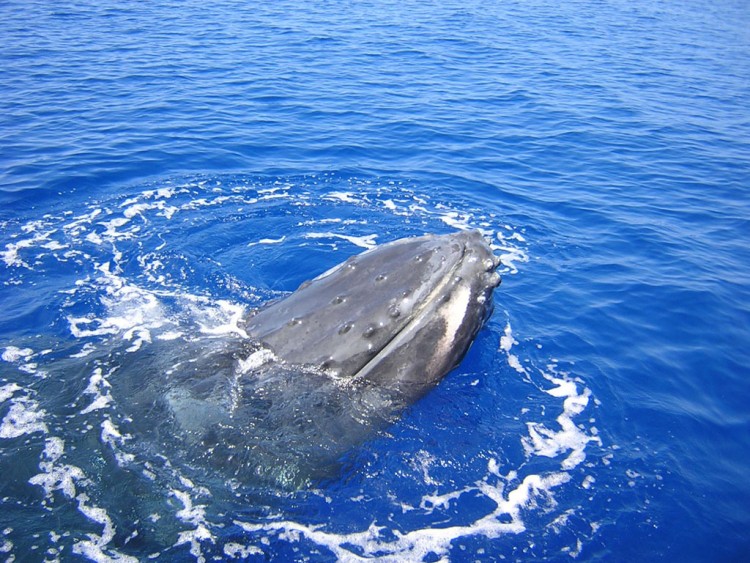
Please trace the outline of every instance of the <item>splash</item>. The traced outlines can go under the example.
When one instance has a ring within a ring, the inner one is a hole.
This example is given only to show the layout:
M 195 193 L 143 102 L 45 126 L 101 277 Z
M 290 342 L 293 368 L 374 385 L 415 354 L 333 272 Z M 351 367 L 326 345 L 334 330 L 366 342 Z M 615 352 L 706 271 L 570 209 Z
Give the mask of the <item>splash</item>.
M 145 449 L 113 388 L 122 384 L 123 362 L 157 350 L 198 347 L 246 337 L 241 320 L 249 308 L 284 294 L 275 288 L 275 277 L 290 274 L 279 267 L 266 275 L 268 262 L 279 259 L 281 250 L 304 259 L 316 251 L 339 263 L 339 250 L 348 254 L 400 237 L 456 229 L 479 228 L 501 258 L 501 273 L 514 276 L 530 258 L 524 230 L 501 222 L 478 206 L 452 205 L 403 182 L 345 179 L 323 175 L 298 179 L 211 179 L 174 183 L 52 212 L 10 225 L 4 248 L 0 282 L 17 301 L 38 299 L 33 286 L 53 272 L 58 285 L 49 297 L 59 343 L 38 345 L 20 336 L 5 346 L 2 355 L 4 369 L 0 395 L 0 440 L 28 440 L 23 451 L 38 469 L 22 485 L 42 491 L 43 502 L 26 508 L 31 515 L 54 509 L 73 512 L 62 526 L 49 528 L 49 552 L 73 552 L 93 560 L 127 559 L 131 554 L 170 557 L 188 554 L 196 560 L 265 556 L 282 546 L 314 545 L 342 560 L 378 559 L 389 561 L 447 557 L 471 538 L 493 539 L 529 533 L 528 516 L 555 509 L 555 492 L 570 485 L 573 470 L 585 461 L 586 446 L 596 439 L 574 422 L 588 406 L 590 392 L 562 371 L 533 369 L 516 350 L 509 323 L 500 338 L 500 348 L 513 372 L 536 387 L 544 381 L 544 394 L 560 403 L 558 415 L 526 422 L 527 434 L 519 438 L 525 457 L 515 465 L 490 455 L 480 476 L 458 473 L 450 484 L 430 472 L 441 460 L 426 449 L 414 471 L 419 497 L 410 505 L 397 497 L 383 499 L 382 513 L 355 530 L 335 515 L 325 525 L 278 510 L 268 517 L 252 521 L 240 516 L 248 501 L 237 482 L 221 481 L 179 465 L 167 452 Z M 141 507 L 134 530 L 121 530 L 123 491 L 106 494 L 108 472 L 120 471 L 159 502 Z M 262 350 L 239 359 L 237 373 L 246 374 L 269 360 Z M 552 459 L 559 467 L 546 472 L 524 471 L 524 466 L 534 458 Z M 311 491 L 314 498 L 333 496 L 327 503 L 358 503 L 348 492 Z M 23 540 L 17 528 L 5 544 L 8 554 L 21 553 Z M 149 553 L 130 550 L 135 536 L 148 539 Z M 53 395 L 59 377 L 75 392 L 58 398 Z M 485 508 L 468 520 L 455 517 L 478 503 Z M 286 289 L 292 289 L 314 272 L 300 271 Z M 187 357 L 169 364 L 174 373 L 191 364 Z M 71 447 L 82 435 L 95 452 Z M 365 486 L 372 477 L 365 470 L 360 474 Z M 110 460 L 104 469 L 93 460 Z M 241 533 L 226 536 L 232 525 Z

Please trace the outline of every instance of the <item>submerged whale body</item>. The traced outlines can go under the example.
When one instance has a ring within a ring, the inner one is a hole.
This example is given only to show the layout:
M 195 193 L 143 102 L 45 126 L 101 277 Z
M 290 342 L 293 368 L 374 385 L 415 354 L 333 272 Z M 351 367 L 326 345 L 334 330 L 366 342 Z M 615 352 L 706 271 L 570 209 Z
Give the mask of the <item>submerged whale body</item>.
M 430 235 L 393 241 L 357 255 L 308 282 L 287 297 L 249 315 L 243 322 L 247 338 L 215 345 L 196 344 L 193 362 L 171 361 L 167 350 L 160 361 L 173 364 L 154 401 L 153 386 L 134 392 L 135 399 L 148 406 L 150 422 L 145 422 L 146 429 L 162 437 L 171 434 L 191 462 L 204 464 L 244 483 L 269 483 L 286 488 L 303 486 L 334 475 L 342 457 L 354 446 L 395 420 L 402 410 L 423 396 L 460 362 L 492 308 L 492 291 L 500 282 L 496 258 L 479 232 L 461 232 L 440 236 Z

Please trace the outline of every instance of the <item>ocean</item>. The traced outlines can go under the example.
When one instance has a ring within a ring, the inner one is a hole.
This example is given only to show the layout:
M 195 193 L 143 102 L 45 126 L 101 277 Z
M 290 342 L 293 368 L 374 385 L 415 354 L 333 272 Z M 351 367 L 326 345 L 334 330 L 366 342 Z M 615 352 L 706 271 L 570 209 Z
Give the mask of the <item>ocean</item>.
M 453 1 L 272 2 L 52 2 L 7 0 L 0 5 L 0 558 L 6 561 L 499 561 L 750 561 L 750 5 L 743 0 Z M 133 404 L 143 384 L 197 361 L 210 346 L 240 346 L 243 316 L 357 253 L 398 238 L 479 228 L 501 262 L 493 312 L 460 366 L 395 422 L 347 452 L 336 475 L 295 490 L 249 484 L 184 460 L 168 435 L 150 441 Z M 165 373 L 150 369 L 156 358 L 170 367 Z

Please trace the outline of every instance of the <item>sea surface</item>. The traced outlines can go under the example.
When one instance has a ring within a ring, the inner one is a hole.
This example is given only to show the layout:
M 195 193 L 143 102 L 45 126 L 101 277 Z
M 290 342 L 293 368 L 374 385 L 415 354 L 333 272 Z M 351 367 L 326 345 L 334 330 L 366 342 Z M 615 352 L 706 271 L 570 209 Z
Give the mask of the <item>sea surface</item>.
M 750 5 L 746 0 L 458 1 L 96 1 L 62 2 L 6 0 L 0 6 L 0 559 L 7 561 L 234 561 L 749 561 L 750 553 Z M 198 359 L 196 350 L 241 340 L 241 317 L 356 253 L 401 237 L 479 228 L 502 261 L 494 312 L 461 365 L 395 423 L 349 451 L 337 475 L 298 490 L 250 485 L 183 461 L 166 437 L 153 443 L 142 437 L 133 408 L 134 374 L 157 379 L 165 374 L 146 369 L 154 357 L 173 358 L 174 369 Z

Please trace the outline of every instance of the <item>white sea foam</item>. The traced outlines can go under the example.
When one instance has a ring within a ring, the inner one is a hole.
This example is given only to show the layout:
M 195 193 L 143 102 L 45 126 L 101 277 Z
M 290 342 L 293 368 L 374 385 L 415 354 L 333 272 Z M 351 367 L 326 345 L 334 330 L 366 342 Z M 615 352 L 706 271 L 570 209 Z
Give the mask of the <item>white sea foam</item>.
M 7 346 L 1 356 L 4 361 L 11 363 L 16 363 L 22 360 L 26 360 L 33 355 L 33 350 L 29 348 L 19 348 L 15 346 Z
M 153 190 L 146 190 L 141 194 L 143 198 L 148 199 L 168 199 L 179 193 L 182 193 L 186 191 L 184 188 L 170 187 L 164 187 Z M 126 206 L 127 202 L 122 204 L 122 206 Z
M 559 428 L 551 429 L 546 424 L 533 422 L 527 423 L 529 435 L 521 441 L 528 455 L 536 455 L 553 458 L 565 453 L 569 452 L 567 456 L 561 463 L 561 468 L 565 470 L 573 469 L 585 460 L 585 448 L 589 442 L 596 442 L 602 444 L 600 438 L 594 433 L 588 433 L 578 426 L 573 419 L 583 411 L 588 404 L 591 392 L 587 387 L 579 393 L 577 383 L 563 376 L 556 375 L 544 372 L 544 377 L 556 386 L 544 391 L 555 397 L 564 398 L 562 413 L 556 419 Z
M 197 561 L 202 562 L 206 560 L 201 548 L 201 542 L 207 542 L 214 543 L 215 539 L 210 530 L 210 524 L 206 518 L 206 505 L 195 505 L 192 498 L 188 492 L 174 489 L 170 492 L 174 496 L 182 503 L 183 507 L 176 514 L 177 518 L 184 523 L 190 525 L 190 529 L 181 531 L 175 544 L 176 547 L 185 544 L 190 544 L 190 553 L 195 557 Z
M 166 341 L 175 340 L 184 337 L 183 333 L 179 331 L 168 331 L 155 336 L 159 340 Z
M 54 492 L 59 491 L 66 497 L 71 499 L 76 496 L 76 484 L 80 481 L 85 481 L 86 477 L 84 473 L 79 467 L 58 463 L 64 452 L 65 444 L 60 437 L 50 437 L 46 439 L 45 446 L 39 465 L 40 473 L 30 478 L 29 483 L 42 487 L 47 498 L 51 499 Z
M 174 214 L 179 211 L 178 207 L 166 205 L 165 201 L 160 200 L 153 203 L 134 203 L 125 208 L 123 212 L 124 217 L 130 219 L 137 215 L 144 216 L 145 213 L 152 210 L 158 210 L 157 216 L 162 216 L 170 220 Z
M 94 208 L 89 212 L 76 216 L 62 227 L 65 232 L 71 237 L 75 238 L 78 237 L 88 230 L 89 225 L 102 213 L 102 208 Z
M 70 358 L 82 358 L 90 355 L 96 351 L 96 348 L 94 344 L 90 342 L 86 342 L 80 351 L 74 354 L 71 354 Z
M 263 550 L 253 545 L 245 546 L 235 542 L 229 542 L 222 548 L 225 556 L 235 559 L 246 559 L 252 555 L 263 555 Z
M 265 195 L 274 194 L 282 190 L 285 190 L 292 186 L 287 185 L 285 186 L 274 186 L 267 188 L 260 188 L 256 190 L 259 195 Z
M 0 543 L 0 553 L 5 554 L 11 554 L 13 549 L 14 545 L 6 536 L 13 530 L 9 528 L 4 531 L 4 537 L 1 539 L 2 543 Z M 6 562 L 11 563 L 15 561 L 15 556 L 11 555 L 7 555 Z
M 255 242 L 251 242 L 246 245 L 249 247 L 265 244 L 267 245 L 272 244 L 278 244 L 282 243 L 286 240 L 287 236 L 282 236 L 276 239 L 266 238 L 262 238 Z
M 241 329 L 241 322 L 245 315 L 245 309 L 242 305 L 230 302 L 226 300 L 216 300 L 211 307 L 207 307 L 200 309 L 195 309 L 193 312 L 202 333 L 215 336 L 222 335 L 236 335 L 245 338 L 250 338 L 242 327 Z
M 585 447 L 590 442 L 602 443 L 596 432 L 588 433 L 576 424 L 573 418 L 582 413 L 588 404 L 591 393 L 588 387 L 579 392 L 579 384 L 565 374 L 557 373 L 554 363 L 550 364 L 540 375 L 554 386 L 543 391 L 554 397 L 563 399 L 562 412 L 556 419 L 559 428 L 549 428 L 545 422 L 527 422 L 528 436 L 522 437 L 522 444 L 527 455 L 533 455 L 554 458 L 567 453 L 560 466 L 564 470 L 571 470 L 585 460 Z M 508 323 L 500 340 L 500 349 L 505 353 L 510 366 L 530 381 L 530 371 L 522 366 L 516 355 L 511 352 L 513 345 L 518 343 L 513 338 L 510 322 Z
M 329 192 L 323 196 L 323 199 L 335 200 L 347 203 L 351 203 L 355 204 L 362 203 L 362 199 L 355 197 L 354 193 L 350 192 Z
M 122 554 L 108 546 L 115 535 L 115 528 L 111 519 L 106 510 L 89 503 L 89 497 L 84 493 L 80 493 L 76 498 L 78 511 L 87 518 L 103 527 L 101 534 L 89 533 L 87 539 L 77 541 L 73 546 L 73 552 L 96 562 L 105 562 L 118 561 L 126 563 L 138 563 L 138 558 Z
M 93 282 L 103 293 L 99 300 L 107 309 L 107 316 L 103 318 L 67 316 L 70 332 L 77 338 L 86 338 L 99 336 L 120 334 L 125 339 L 134 343 L 128 351 L 137 351 L 142 343 L 151 341 L 151 331 L 169 324 L 166 314 L 156 294 L 128 282 L 113 270 L 108 262 L 97 266 L 102 275 Z
M 0 423 L 0 438 L 16 438 L 24 435 L 38 432 L 47 433 L 48 428 L 44 420 L 46 414 L 44 410 L 40 408 L 39 403 L 28 396 L 22 396 L 18 397 L 14 396 L 11 400 L 10 408 Z M 13 392 L 19 390 L 14 388 Z
M 53 251 L 57 250 L 61 250 L 70 247 L 66 244 L 62 244 L 56 240 L 52 240 L 40 246 L 43 247 L 42 248 Z
M 95 232 L 91 232 L 86 235 L 86 240 L 94 244 L 100 245 L 103 241 L 100 236 L 96 233 Z
M 466 213 L 460 213 L 457 211 L 445 211 L 437 217 L 446 224 L 454 228 L 461 230 L 468 230 L 472 228 L 472 216 Z
M 125 240 L 133 238 L 140 230 L 140 226 L 136 225 L 131 226 L 129 230 L 119 230 L 131 223 L 131 219 L 127 217 L 118 217 L 98 223 L 105 228 L 103 235 L 110 240 Z
M 23 388 L 16 383 L 12 383 L 4 385 L 0 388 L 0 403 L 4 402 L 14 395 L 14 393 L 23 389 Z
M 440 496 L 426 495 L 421 502 L 430 511 L 447 506 L 465 494 L 481 494 L 494 503 L 494 508 L 471 523 L 446 527 L 428 527 L 402 532 L 394 530 L 392 535 L 382 533 L 387 528 L 374 522 L 364 531 L 348 533 L 325 532 L 324 526 L 310 526 L 291 521 L 274 522 L 266 524 L 251 524 L 235 520 L 235 524 L 250 533 L 274 531 L 281 538 L 291 542 L 299 542 L 303 537 L 330 550 L 339 561 L 357 561 L 375 558 L 379 561 L 423 561 L 429 554 L 446 557 L 453 543 L 462 539 L 479 535 L 492 539 L 505 534 L 518 534 L 526 530 L 522 517 L 523 511 L 533 507 L 542 499 L 551 497 L 553 489 L 567 482 L 570 478 L 568 474 L 561 472 L 543 476 L 529 475 L 513 489 L 505 493 L 505 484 L 489 477 L 462 490 Z
M 494 242 L 490 245 L 492 249 L 499 257 L 502 266 L 501 273 L 518 274 L 518 264 L 529 262 L 529 257 L 526 251 L 513 242 L 525 242 L 525 239 L 518 233 L 513 231 L 509 226 L 504 227 L 510 233 L 507 234 L 500 230 L 496 232 L 496 238 L 498 242 Z
M 503 335 L 500 339 L 500 349 L 505 352 L 508 364 L 519 373 L 527 377 L 529 375 L 527 370 L 521 364 L 517 355 L 511 353 L 512 346 L 518 343 L 513 339 L 512 330 L 508 322 Z
M 31 222 L 21 228 L 27 233 L 34 233 L 31 238 L 21 240 L 17 242 L 6 244 L 5 251 L 0 251 L 0 255 L 8 267 L 23 267 L 31 270 L 31 266 L 21 258 L 19 251 L 36 246 L 43 242 L 49 242 L 49 238 L 56 230 L 50 230 L 46 232 L 36 232 L 36 230 L 42 226 L 40 222 Z
M 94 396 L 92 402 L 85 408 L 81 412 L 81 414 L 86 414 L 96 410 L 106 408 L 112 401 L 112 397 L 110 392 L 111 386 L 107 379 L 116 369 L 115 367 L 105 375 L 101 367 L 96 367 L 92 375 L 90 376 L 88 385 L 83 394 Z
M 112 450 L 119 466 L 124 467 L 135 460 L 135 455 L 122 451 L 122 446 L 132 437 L 128 435 L 123 435 L 114 423 L 109 419 L 105 419 L 101 424 L 101 436 L 102 442 L 108 445 Z
M 46 439 L 45 446 L 39 464 L 40 473 L 30 478 L 29 483 L 42 487 L 45 492 L 46 503 L 54 502 L 54 493 L 59 492 L 67 499 L 74 502 L 79 513 L 88 519 L 102 526 L 102 534 L 88 533 L 86 539 L 76 541 L 73 546 L 73 551 L 94 561 L 123 561 L 136 563 L 137 559 L 122 554 L 108 547 L 115 535 L 115 527 L 106 510 L 91 503 L 87 493 L 81 490 L 92 484 L 81 468 L 61 461 L 65 451 L 65 442 L 61 438 L 52 436 Z
M 184 331 L 180 328 L 183 322 L 194 323 L 196 331 L 211 336 L 234 335 L 247 337 L 241 322 L 245 314 L 245 309 L 242 305 L 225 300 L 213 300 L 204 296 L 193 295 L 177 289 L 147 289 L 126 279 L 122 274 L 118 265 L 119 258 L 116 254 L 112 260 L 96 265 L 99 275 L 93 281 L 88 278 L 76 281 L 76 288 L 71 290 L 71 294 L 84 290 L 95 290 L 104 309 L 104 313 L 97 316 L 90 314 L 83 316 L 68 315 L 67 320 L 71 334 L 77 338 L 84 339 L 106 336 L 119 337 L 130 343 L 127 352 L 135 352 L 155 340 L 175 340 L 183 337 Z M 146 256 L 140 262 L 145 273 L 153 272 L 153 262 Z M 82 349 L 80 356 L 90 353 L 95 347 Z M 98 408 L 105 406 L 103 399 L 99 399 Z M 10 350 L 9 357 L 15 357 L 18 353 Z M 159 281 L 158 277 L 150 276 L 151 281 Z M 169 300 L 169 307 L 164 303 Z
M 468 489 L 462 489 L 441 494 L 428 494 L 423 496 L 420 502 L 419 508 L 426 514 L 430 514 L 437 510 L 447 510 L 452 502 L 458 499 L 463 495 L 468 492 Z
M 344 222 L 341 218 L 332 217 L 330 218 L 323 218 L 299 222 L 296 226 L 300 227 L 305 226 L 316 226 L 328 224 L 340 224 Z
M 375 239 L 378 238 L 378 234 L 373 234 L 361 236 L 351 236 L 329 232 L 319 233 L 313 232 L 305 234 L 305 238 L 312 239 L 338 238 L 349 242 L 359 247 L 367 249 L 374 248 L 376 245 Z

